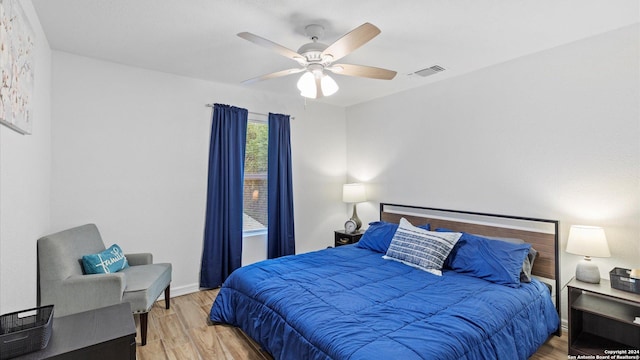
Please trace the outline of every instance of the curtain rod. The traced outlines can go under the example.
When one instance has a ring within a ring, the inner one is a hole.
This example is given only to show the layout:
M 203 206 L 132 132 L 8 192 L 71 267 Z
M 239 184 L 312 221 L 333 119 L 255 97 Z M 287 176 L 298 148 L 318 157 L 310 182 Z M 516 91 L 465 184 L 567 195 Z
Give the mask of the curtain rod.
M 249 114 L 264 116 L 268 116 L 268 114 L 261 113 L 257 112 L 248 111 Z M 205 104 L 206 107 L 210 107 L 213 108 L 214 104 Z M 292 120 L 295 120 L 295 118 L 294 116 L 290 116 L 291 121 Z

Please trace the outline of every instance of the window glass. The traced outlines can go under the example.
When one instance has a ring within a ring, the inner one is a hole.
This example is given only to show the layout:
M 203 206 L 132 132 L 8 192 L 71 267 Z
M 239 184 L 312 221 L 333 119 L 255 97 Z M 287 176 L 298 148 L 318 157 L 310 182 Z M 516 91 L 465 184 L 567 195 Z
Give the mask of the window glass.
M 263 230 L 267 228 L 267 178 L 268 126 L 266 122 L 249 120 L 247 131 L 247 138 L 245 154 L 244 183 L 244 198 L 243 231 Z

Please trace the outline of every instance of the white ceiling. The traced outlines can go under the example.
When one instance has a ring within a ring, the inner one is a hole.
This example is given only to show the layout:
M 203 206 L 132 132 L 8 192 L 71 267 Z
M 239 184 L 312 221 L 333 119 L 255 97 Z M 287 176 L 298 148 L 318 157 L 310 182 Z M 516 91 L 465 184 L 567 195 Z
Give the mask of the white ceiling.
M 327 0 L 321 1 L 293 0 L 32 0 L 50 44 L 53 49 L 138 67 L 283 94 L 297 95 L 295 84 L 299 74 L 248 85 L 240 85 L 241 81 L 261 75 L 298 66 L 295 62 L 240 38 L 236 34 L 243 31 L 251 32 L 294 50 L 307 42 L 303 28 L 312 22 L 325 26 L 325 37 L 320 41 L 329 44 L 366 21 L 381 28 L 383 33 L 339 62 L 381 67 L 397 71 L 398 75 L 390 81 L 340 76 L 334 76 L 340 87 L 337 94 L 317 101 L 343 106 L 347 106 L 465 73 L 632 24 L 640 22 L 639 0 L 395 0 Z M 433 65 L 441 65 L 447 70 L 427 78 L 408 74 Z

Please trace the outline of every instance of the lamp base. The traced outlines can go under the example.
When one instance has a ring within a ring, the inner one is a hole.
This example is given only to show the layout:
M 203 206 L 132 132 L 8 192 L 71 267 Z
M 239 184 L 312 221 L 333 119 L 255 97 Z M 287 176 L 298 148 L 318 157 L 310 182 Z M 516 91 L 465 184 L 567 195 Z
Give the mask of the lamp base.
M 352 216 L 350 220 L 353 220 L 356 224 L 356 231 L 360 229 L 362 225 L 362 221 L 360 219 L 357 214 L 356 205 L 358 204 L 354 203 L 353 206 L 353 212 Z
M 578 263 L 576 267 L 576 280 L 584 282 L 596 284 L 600 283 L 600 272 L 598 267 L 596 264 L 592 263 L 589 257 L 586 257 Z

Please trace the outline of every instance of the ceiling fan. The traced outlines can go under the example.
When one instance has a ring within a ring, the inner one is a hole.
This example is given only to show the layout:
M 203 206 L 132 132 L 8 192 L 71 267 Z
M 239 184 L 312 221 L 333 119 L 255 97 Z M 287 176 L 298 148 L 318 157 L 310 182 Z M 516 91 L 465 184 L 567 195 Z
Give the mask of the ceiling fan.
M 336 74 L 387 80 L 393 79 L 397 75 L 395 71 L 369 66 L 346 64 L 334 64 L 334 62 L 342 58 L 368 42 L 380 33 L 380 29 L 369 23 L 365 23 L 346 34 L 329 46 L 318 41 L 324 33 L 324 28 L 320 25 L 312 24 L 305 27 L 305 31 L 312 41 L 301 46 L 297 52 L 254 34 L 247 32 L 237 33 L 239 37 L 276 52 L 297 62 L 301 67 L 284 70 L 264 75 L 244 81 L 243 84 L 248 84 L 260 81 L 305 72 L 298 81 L 297 86 L 302 96 L 310 98 L 320 98 L 324 96 L 330 96 L 338 90 L 338 85 L 326 72 L 331 72 Z

